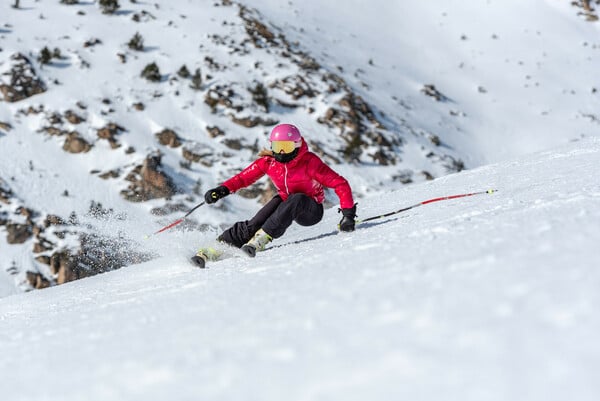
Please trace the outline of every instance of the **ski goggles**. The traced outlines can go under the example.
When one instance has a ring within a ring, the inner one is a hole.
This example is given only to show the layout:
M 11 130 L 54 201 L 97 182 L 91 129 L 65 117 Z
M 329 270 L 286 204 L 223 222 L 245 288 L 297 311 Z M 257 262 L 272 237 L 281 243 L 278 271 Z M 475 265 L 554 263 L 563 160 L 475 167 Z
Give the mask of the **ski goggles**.
M 286 154 L 291 153 L 298 147 L 295 141 L 272 141 L 271 144 L 271 148 L 273 152 L 278 154 L 280 153 L 284 153 Z

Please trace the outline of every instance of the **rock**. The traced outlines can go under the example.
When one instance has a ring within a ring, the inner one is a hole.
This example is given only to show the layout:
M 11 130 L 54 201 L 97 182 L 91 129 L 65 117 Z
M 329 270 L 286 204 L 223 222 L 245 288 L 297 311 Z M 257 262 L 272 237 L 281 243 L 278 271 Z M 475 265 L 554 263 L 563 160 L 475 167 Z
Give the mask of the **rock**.
M 4 203 L 5 204 L 11 204 L 10 199 L 12 198 L 13 194 L 10 188 L 6 185 L 4 181 L 0 177 L 0 202 Z
M 143 111 L 145 109 L 145 105 L 141 102 L 137 102 L 132 105 L 132 107 L 137 111 Z
M 0 130 L 3 131 L 7 132 L 11 130 L 12 129 L 12 125 L 6 122 L 0 121 Z
M 23 224 L 10 223 L 6 225 L 7 237 L 7 242 L 10 244 L 21 244 L 27 241 L 33 235 L 32 230 L 32 226 Z
M 370 106 L 361 97 L 356 95 L 352 92 L 347 92 L 345 96 L 338 102 L 339 107 L 332 107 L 328 109 L 322 117 L 318 118 L 318 122 L 326 125 L 330 127 L 335 127 L 339 129 L 341 137 L 346 141 L 346 145 L 342 152 L 345 160 L 349 162 L 359 161 L 363 153 L 363 149 L 373 145 L 378 147 L 379 149 L 370 155 L 373 160 L 381 165 L 395 164 L 396 160 L 393 152 L 387 152 L 394 144 L 399 145 L 400 141 L 391 141 L 384 136 L 378 129 L 385 129 L 384 125 L 377 119 Z
M 39 273 L 31 272 L 27 272 L 26 274 L 26 278 L 29 283 L 33 288 L 38 289 L 46 288 L 51 286 L 51 282 L 44 277 Z
M 47 227 L 55 225 L 64 225 L 65 221 L 60 217 L 56 215 L 49 214 L 45 219 L 43 225 L 44 223 L 44 227 Z
M 68 134 L 63 146 L 63 150 L 64 150 L 70 153 L 85 153 L 89 151 L 92 146 L 86 141 L 75 131 Z
M 49 135 L 54 136 L 64 136 L 68 135 L 68 131 L 63 130 L 59 128 L 51 126 L 41 129 L 44 131 Z
M 0 92 L 3 96 L 5 101 L 10 102 L 16 102 L 46 91 L 46 87 L 42 81 L 37 77 L 34 69 L 29 59 L 19 52 L 10 57 L 10 62 L 8 63 L 11 68 L 7 71 L 0 71 Z M 9 76 L 7 81 L 2 77 Z
M 182 155 L 186 161 L 195 163 L 199 163 L 207 167 L 212 167 L 214 164 L 217 158 L 214 151 L 210 146 L 203 144 L 197 143 L 189 144 L 182 148 Z
M 108 123 L 106 126 L 97 130 L 97 136 L 101 139 L 109 140 L 108 141 L 112 149 L 115 149 L 121 146 L 118 142 L 116 138 L 121 132 L 126 132 L 125 128 L 114 123 Z
M 231 121 L 246 128 L 251 128 L 255 127 L 259 125 L 266 126 L 275 126 L 278 122 L 277 120 L 265 119 L 258 117 L 246 117 L 238 118 L 231 114 Z
M 293 100 L 297 100 L 304 97 L 313 98 L 317 96 L 319 92 L 315 90 L 307 80 L 306 78 L 301 75 L 293 75 L 277 80 L 269 86 L 272 88 L 277 88 L 282 90 L 293 98 Z
M 147 157 L 141 166 L 138 166 L 131 171 L 125 179 L 131 183 L 127 189 L 121 192 L 122 196 L 126 199 L 133 202 L 141 202 L 158 198 L 169 198 L 175 194 L 176 190 L 171 178 L 166 175 L 162 170 L 161 165 L 161 154 L 154 154 Z
M 243 148 L 243 144 L 242 144 L 241 140 L 237 139 L 225 139 L 223 142 L 224 145 L 233 150 L 239 151 L 240 150 Z
M 78 125 L 84 121 L 84 119 L 77 114 L 71 110 L 67 110 L 64 115 L 65 119 L 70 123 L 74 125 Z
M 266 47 L 270 45 L 274 45 L 276 36 L 267 26 L 252 16 L 250 10 L 244 6 L 240 6 L 240 17 L 244 20 L 246 31 L 252 42 L 257 48 Z
M 99 173 L 99 177 L 106 180 L 107 179 L 114 179 L 119 177 L 120 175 L 120 171 L 117 169 L 113 170 L 110 170 L 104 173 L 100 174 Z
M 234 105 L 234 100 L 239 97 L 231 86 L 223 85 L 216 85 L 216 86 L 208 90 L 205 96 L 204 101 L 215 113 L 217 106 L 221 106 L 227 109 L 233 109 L 239 112 L 243 110 L 242 106 L 238 104 Z
M 219 136 L 224 136 L 225 134 L 225 132 L 218 127 L 217 126 L 213 126 L 211 127 L 207 127 L 207 131 L 209 135 L 211 138 L 215 138 Z
M 57 284 L 61 284 L 81 278 L 75 271 L 75 264 L 72 256 L 70 252 L 66 251 L 61 251 L 53 253 L 50 259 L 50 269 L 52 273 L 56 276 L 56 280 Z
M 33 253 L 41 253 L 53 249 L 53 244 L 52 244 L 48 241 L 44 239 L 41 239 L 37 241 L 39 242 L 35 242 L 33 246 Z
M 430 84 L 426 84 L 421 90 L 421 92 L 428 96 L 433 97 L 436 101 L 445 102 L 449 100 L 449 98 L 447 97 L 438 90 L 435 86 L 435 85 Z
M 177 148 L 177 147 L 181 146 L 181 141 L 177 134 L 172 130 L 168 129 L 164 129 L 164 130 L 156 134 L 155 135 L 161 145 L 166 146 L 173 148 Z
M 42 255 L 35 257 L 35 260 L 40 263 L 46 265 L 50 265 L 50 257 L 45 255 Z

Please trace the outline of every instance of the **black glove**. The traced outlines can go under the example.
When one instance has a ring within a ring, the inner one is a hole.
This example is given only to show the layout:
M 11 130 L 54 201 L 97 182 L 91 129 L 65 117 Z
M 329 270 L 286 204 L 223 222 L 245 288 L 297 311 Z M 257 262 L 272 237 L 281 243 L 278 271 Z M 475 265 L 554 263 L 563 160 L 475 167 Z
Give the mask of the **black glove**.
M 341 212 L 343 216 L 339 224 L 340 231 L 350 232 L 355 230 L 355 226 L 356 208 L 356 204 L 351 208 L 339 209 L 338 212 Z
M 221 186 L 211 189 L 210 190 L 206 192 L 204 197 L 207 204 L 211 204 L 216 202 L 220 199 L 225 197 L 230 194 L 230 192 L 228 188 L 222 185 Z

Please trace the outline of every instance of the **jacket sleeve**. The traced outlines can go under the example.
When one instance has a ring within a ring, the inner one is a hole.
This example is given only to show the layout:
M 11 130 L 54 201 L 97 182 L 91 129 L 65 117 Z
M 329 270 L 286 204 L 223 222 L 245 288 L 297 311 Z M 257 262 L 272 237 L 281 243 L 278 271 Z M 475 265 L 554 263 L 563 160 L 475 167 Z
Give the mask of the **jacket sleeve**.
M 354 207 L 354 202 L 351 188 L 347 180 L 332 169 L 322 161 L 322 160 L 315 156 L 310 162 L 308 167 L 309 173 L 312 177 L 322 185 L 326 187 L 334 189 L 340 201 L 340 207 L 343 209 Z
M 258 159 L 251 164 L 239 173 L 233 177 L 224 182 L 222 185 L 226 186 L 232 193 L 237 191 L 242 188 L 246 187 L 252 184 L 265 175 L 266 169 L 266 161 L 263 156 L 262 158 Z

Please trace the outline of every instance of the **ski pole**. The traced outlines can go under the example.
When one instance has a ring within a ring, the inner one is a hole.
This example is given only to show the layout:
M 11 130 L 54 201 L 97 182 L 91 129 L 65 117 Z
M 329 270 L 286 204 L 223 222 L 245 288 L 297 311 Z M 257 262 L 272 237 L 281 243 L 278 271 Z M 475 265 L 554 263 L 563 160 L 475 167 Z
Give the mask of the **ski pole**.
M 491 194 L 498 191 L 494 189 L 489 189 L 489 190 L 477 192 L 455 195 L 441 197 L 429 199 L 407 207 L 391 212 L 381 215 L 374 216 L 361 220 L 356 221 L 357 224 L 361 224 L 365 222 L 390 216 L 407 211 L 414 208 L 424 205 L 440 201 L 448 200 L 478 195 L 485 194 Z
M 202 202 L 191 209 L 182 217 L 173 222 L 150 235 L 146 235 L 144 239 L 147 239 L 154 235 L 161 233 L 181 223 L 193 212 L 200 207 L 206 203 L 204 201 Z

